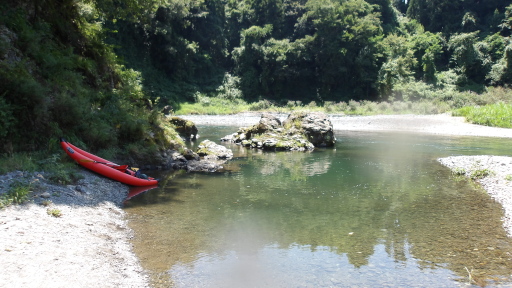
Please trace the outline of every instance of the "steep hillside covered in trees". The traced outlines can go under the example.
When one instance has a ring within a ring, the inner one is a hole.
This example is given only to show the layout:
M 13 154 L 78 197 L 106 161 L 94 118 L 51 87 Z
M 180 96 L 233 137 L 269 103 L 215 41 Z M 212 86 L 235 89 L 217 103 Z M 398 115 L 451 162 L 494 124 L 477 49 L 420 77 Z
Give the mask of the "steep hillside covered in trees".
M 123 65 L 110 46 L 104 40 L 108 31 L 103 25 L 104 19 L 120 18 L 129 21 L 146 11 L 136 3 L 135 7 L 128 5 L 122 9 L 115 6 L 101 6 L 111 1 L 37 1 L 3 1 L 0 5 L 0 137 L 2 141 L 1 152 L 44 150 L 50 151 L 58 149 L 58 137 L 63 136 L 83 147 L 98 149 L 138 143 L 149 149 L 158 149 L 171 144 L 171 139 L 165 135 L 165 126 L 156 110 L 149 111 L 147 106 L 152 104 L 146 96 L 142 86 L 140 73 Z M 160 135 L 158 139 L 150 136 Z

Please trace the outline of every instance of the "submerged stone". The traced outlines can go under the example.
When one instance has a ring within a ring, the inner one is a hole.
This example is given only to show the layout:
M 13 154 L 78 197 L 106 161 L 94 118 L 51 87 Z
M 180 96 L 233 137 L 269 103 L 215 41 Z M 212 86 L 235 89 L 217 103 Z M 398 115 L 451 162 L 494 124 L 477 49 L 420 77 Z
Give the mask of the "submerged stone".
M 199 144 L 197 152 L 198 155 L 204 157 L 208 159 L 215 159 L 213 160 L 222 159 L 230 159 L 234 156 L 233 155 L 232 151 L 224 146 L 220 145 L 217 144 L 212 141 L 208 140 L 204 140 Z

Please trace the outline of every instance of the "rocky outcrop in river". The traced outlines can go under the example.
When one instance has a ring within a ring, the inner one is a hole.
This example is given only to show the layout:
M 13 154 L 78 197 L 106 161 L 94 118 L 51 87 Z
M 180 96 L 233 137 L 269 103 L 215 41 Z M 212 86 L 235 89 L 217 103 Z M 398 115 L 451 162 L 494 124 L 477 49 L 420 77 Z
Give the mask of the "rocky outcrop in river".
M 309 113 L 303 112 L 297 112 L 289 115 L 287 119 L 281 123 L 280 119 L 274 115 L 269 113 L 262 114 L 260 122 L 252 126 L 240 128 L 237 132 L 222 138 L 221 141 L 230 141 L 248 147 L 266 150 L 279 151 L 277 150 L 300 151 L 312 150 L 316 147 L 327 147 L 334 146 L 336 139 L 334 135 L 333 127 L 326 114 L 319 112 L 313 112 Z
M 219 170 L 225 162 L 233 157 L 232 151 L 223 146 L 215 144 L 211 141 L 207 140 L 201 143 L 198 148 L 198 153 L 188 149 L 185 153 L 190 153 L 189 157 L 177 151 L 173 151 L 166 156 L 165 161 L 164 169 L 177 170 L 185 170 L 188 172 L 214 172 Z
M 301 112 L 303 113 L 292 113 L 283 123 L 283 127 L 290 127 L 290 131 L 294 133 L 304 134 L 311 143 L 316 147 L 331 147 L 335 145 L 336 139 L 334 135 L 333 126 L 327 115 L 320 112 L 313 112 L 307 113 Z
M 275 114 L 263 113 L 258 123 L 249 127 L 241 128 L 236 132 L 221 139 L 221 141 L 230 141 L 248 147 L 273 151 L 310 151 L 318 147 L 327 147 L 334 146 L 336 139 L 334 135 L 333 126 L 327 115 L 320 112 L 298 112 L 290 114 L 283 122 Z M 184 148 L 179 151 L 175 150 L 159 151 L 152 156 L 152 165 L 144 165 L 140 168 L 147 170 L 178 170 L 212 172 L 219 170 L 225 162 L 233 157 L 233 153 L 228 149 L 209 140 L 205 140 L 199 144 L 197 152 Z M 192 121 L 174 117 L 173 127 L 182 127 L 180 134 L 185 138 L 191 140 L 197 135 L 197 128 Z

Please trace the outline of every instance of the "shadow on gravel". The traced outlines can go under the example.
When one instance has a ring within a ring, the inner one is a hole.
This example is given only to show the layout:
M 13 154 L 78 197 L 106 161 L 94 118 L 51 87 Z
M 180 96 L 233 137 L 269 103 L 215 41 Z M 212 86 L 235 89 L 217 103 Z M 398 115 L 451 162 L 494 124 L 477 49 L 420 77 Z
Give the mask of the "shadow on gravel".
M 60 204 L 74 206 L 96 206 L 103 202 L 111 202 L 120 207 L 127 196 L 129 191 L 129 186 L 123 184 L 106 178 L 86 170 L 80 170 L 83 177 L 76 184 L 66 185 L 51 182 L 45 177 L 49 174 L 42 172 L 29 172 L 15 171 L 0 176 L 0 195 L 8 193 L 12 184 L 17 182 L 23 185 L 29 185 L 30 192 L 28 201 L 38 204 L 42 204 L 49 201 L 54 204 Z

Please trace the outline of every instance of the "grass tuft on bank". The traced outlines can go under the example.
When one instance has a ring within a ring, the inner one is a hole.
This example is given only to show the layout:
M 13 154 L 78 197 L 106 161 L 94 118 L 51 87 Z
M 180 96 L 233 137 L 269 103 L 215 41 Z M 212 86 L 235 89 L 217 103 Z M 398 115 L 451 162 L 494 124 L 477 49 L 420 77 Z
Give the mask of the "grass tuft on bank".
M 47 173 L 46 177 L 52 182 L 54 183 L 66 185 L 75 183 L 82 178 L 78 167 L 74 162 L 67 158 L 67 155 L 63 153 L 48 154 L 43 151 L 27 153 L 27 152 L 0 155 L 0 175 L 13 171 L 23 171 L 28 172 L 43 171 Z
M 21 204 L 28 200 L 28 195 L 31 191 L 31 185 L 26 183 L 18 182 L 14 182 L 10 187 L 8 192 L 5 194 L 0 195 L 0 209 L 8 206 L 14 204 Z
M 470 106 L 461 108 L 454 111 L 453 114 L 455 116 L 461 116 L 465 117 L 467 121 L 476 124 L 494 127 L 508 128 L 512 128 L 512 105 L 503 103 L 498 103 L 482 106 Z

